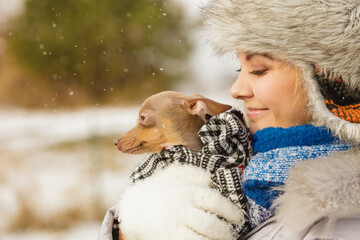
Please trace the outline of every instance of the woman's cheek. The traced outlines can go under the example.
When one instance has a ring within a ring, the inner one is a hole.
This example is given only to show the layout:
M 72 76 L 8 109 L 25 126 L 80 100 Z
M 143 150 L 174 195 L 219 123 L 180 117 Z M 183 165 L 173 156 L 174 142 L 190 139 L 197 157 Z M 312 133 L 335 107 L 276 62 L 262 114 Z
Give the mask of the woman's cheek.
M 278 93 L 278 91 L 275 85 L 273 85 L 271 81 L 261 81 L 260 83 L 259 81 L 256 87 L 256 91 L 255 94 L 257 98 L 257 100 L 268 108 L 276 101 Z

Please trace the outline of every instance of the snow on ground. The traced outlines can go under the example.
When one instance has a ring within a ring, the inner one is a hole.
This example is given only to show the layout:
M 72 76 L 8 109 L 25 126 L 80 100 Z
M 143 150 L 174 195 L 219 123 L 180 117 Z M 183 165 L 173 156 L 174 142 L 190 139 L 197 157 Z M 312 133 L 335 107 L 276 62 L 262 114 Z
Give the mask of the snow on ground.
M 85 139 L 93 135 L 98 135 L 102 136 L 118 134 L 127 130 L 136 124 L 137 113 L 139 108 L 125 108 L 121 109 L 115 108 L 94 108 L 76 111 L 60 112 L 45 112 L 39 111 L 31 112 L 19 109 L 0 112 L 0 149 L 18 150 L 22 151 L 39 147 L 44 147 L 53 144 L 60 143 L 66 141 Z
M 70 229 L 61 232 L 57 232 L 47 231 L 48 232 L 40 231 L 26 231 L 19 233 L 10 233 L 4 234 L 0 233 L 0 239 L 9 240 L 96 240 L 100 229 L 99 222 L 86 222 L 78 225 Z
M 96 239 L 101 224 L 100 220 L 108 208 L 118 201 L 122 191 L 129 183 L 129 173 L 145 155 L 127 155 L 120 152 L 113 146 L 113 140 L 135 125 L 139 106 L 133 108 L 96 108 L 73 111 L 56 112 L 42 111 L 30 111 L 19 109 L 0 110 L 0 206 L 0 239 L 91 239 Z

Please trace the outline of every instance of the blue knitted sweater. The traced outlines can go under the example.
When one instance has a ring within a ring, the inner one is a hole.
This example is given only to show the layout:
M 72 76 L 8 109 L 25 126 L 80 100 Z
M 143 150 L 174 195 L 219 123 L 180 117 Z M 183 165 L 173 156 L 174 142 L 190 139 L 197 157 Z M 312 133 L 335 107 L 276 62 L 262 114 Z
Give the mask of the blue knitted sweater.
M 288 171 L 297 163 L 306 160 L 327 156 L 331 153 L 348 150 L 350 146 L 345 144 L 341 144 L 337 138 L 333 136 L 329 130 L 323 127 L 317 127 L 310 125 L 304 125 L 287 128 L 267 128 L 256 132 L 252 137 L 252 142 L 255 153 L 244 173 L 243 190 L 248 199 L 250 207 L 249 212 L 251 226 L 255 227 L 270 217 L 274 212 L 272 205 L 273 200 L 279 196 L 280 192 L 271 189 L 276 186 L 283 185 L 288 177 Z

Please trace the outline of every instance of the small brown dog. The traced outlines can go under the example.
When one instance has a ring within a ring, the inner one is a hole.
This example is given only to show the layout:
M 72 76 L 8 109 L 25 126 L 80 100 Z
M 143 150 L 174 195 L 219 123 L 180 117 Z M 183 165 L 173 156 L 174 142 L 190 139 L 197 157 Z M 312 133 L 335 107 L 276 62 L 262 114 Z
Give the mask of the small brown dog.
M 139 112 L 138 118 L 136 126 L 114 142 L 115 146 L 122 152 L 132 154 L 151 153 L 155 153 L 159 152 L 168 146 L 182 145 L 197 153 L 202 147 L 202 143 L 197 134 L 201 127 L 210 117 L 218 114 L 230 109 L 232 106 L 219 103 L 199 95 L 186 96 L 178 92 L 170 91 L 166 91 L 153 95 L 145 100 Z

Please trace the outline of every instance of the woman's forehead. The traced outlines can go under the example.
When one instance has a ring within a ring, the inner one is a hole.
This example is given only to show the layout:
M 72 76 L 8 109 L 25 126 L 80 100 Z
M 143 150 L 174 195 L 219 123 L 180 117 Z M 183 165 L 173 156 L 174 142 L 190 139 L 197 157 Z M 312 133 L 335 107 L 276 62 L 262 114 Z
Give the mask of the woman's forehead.
M 271 60 L 275 60 L 274 57 L 273 58 L 270 54 L 264 53 L 260 53 L 246 52 L 242 52 L 238 51 L 237 54 L 237 55 L 240 59 L 240 57 L 245 57 L 247 61 L 250 61 L 252 58 L 257 57 L 262 57 L 267 58 Z

